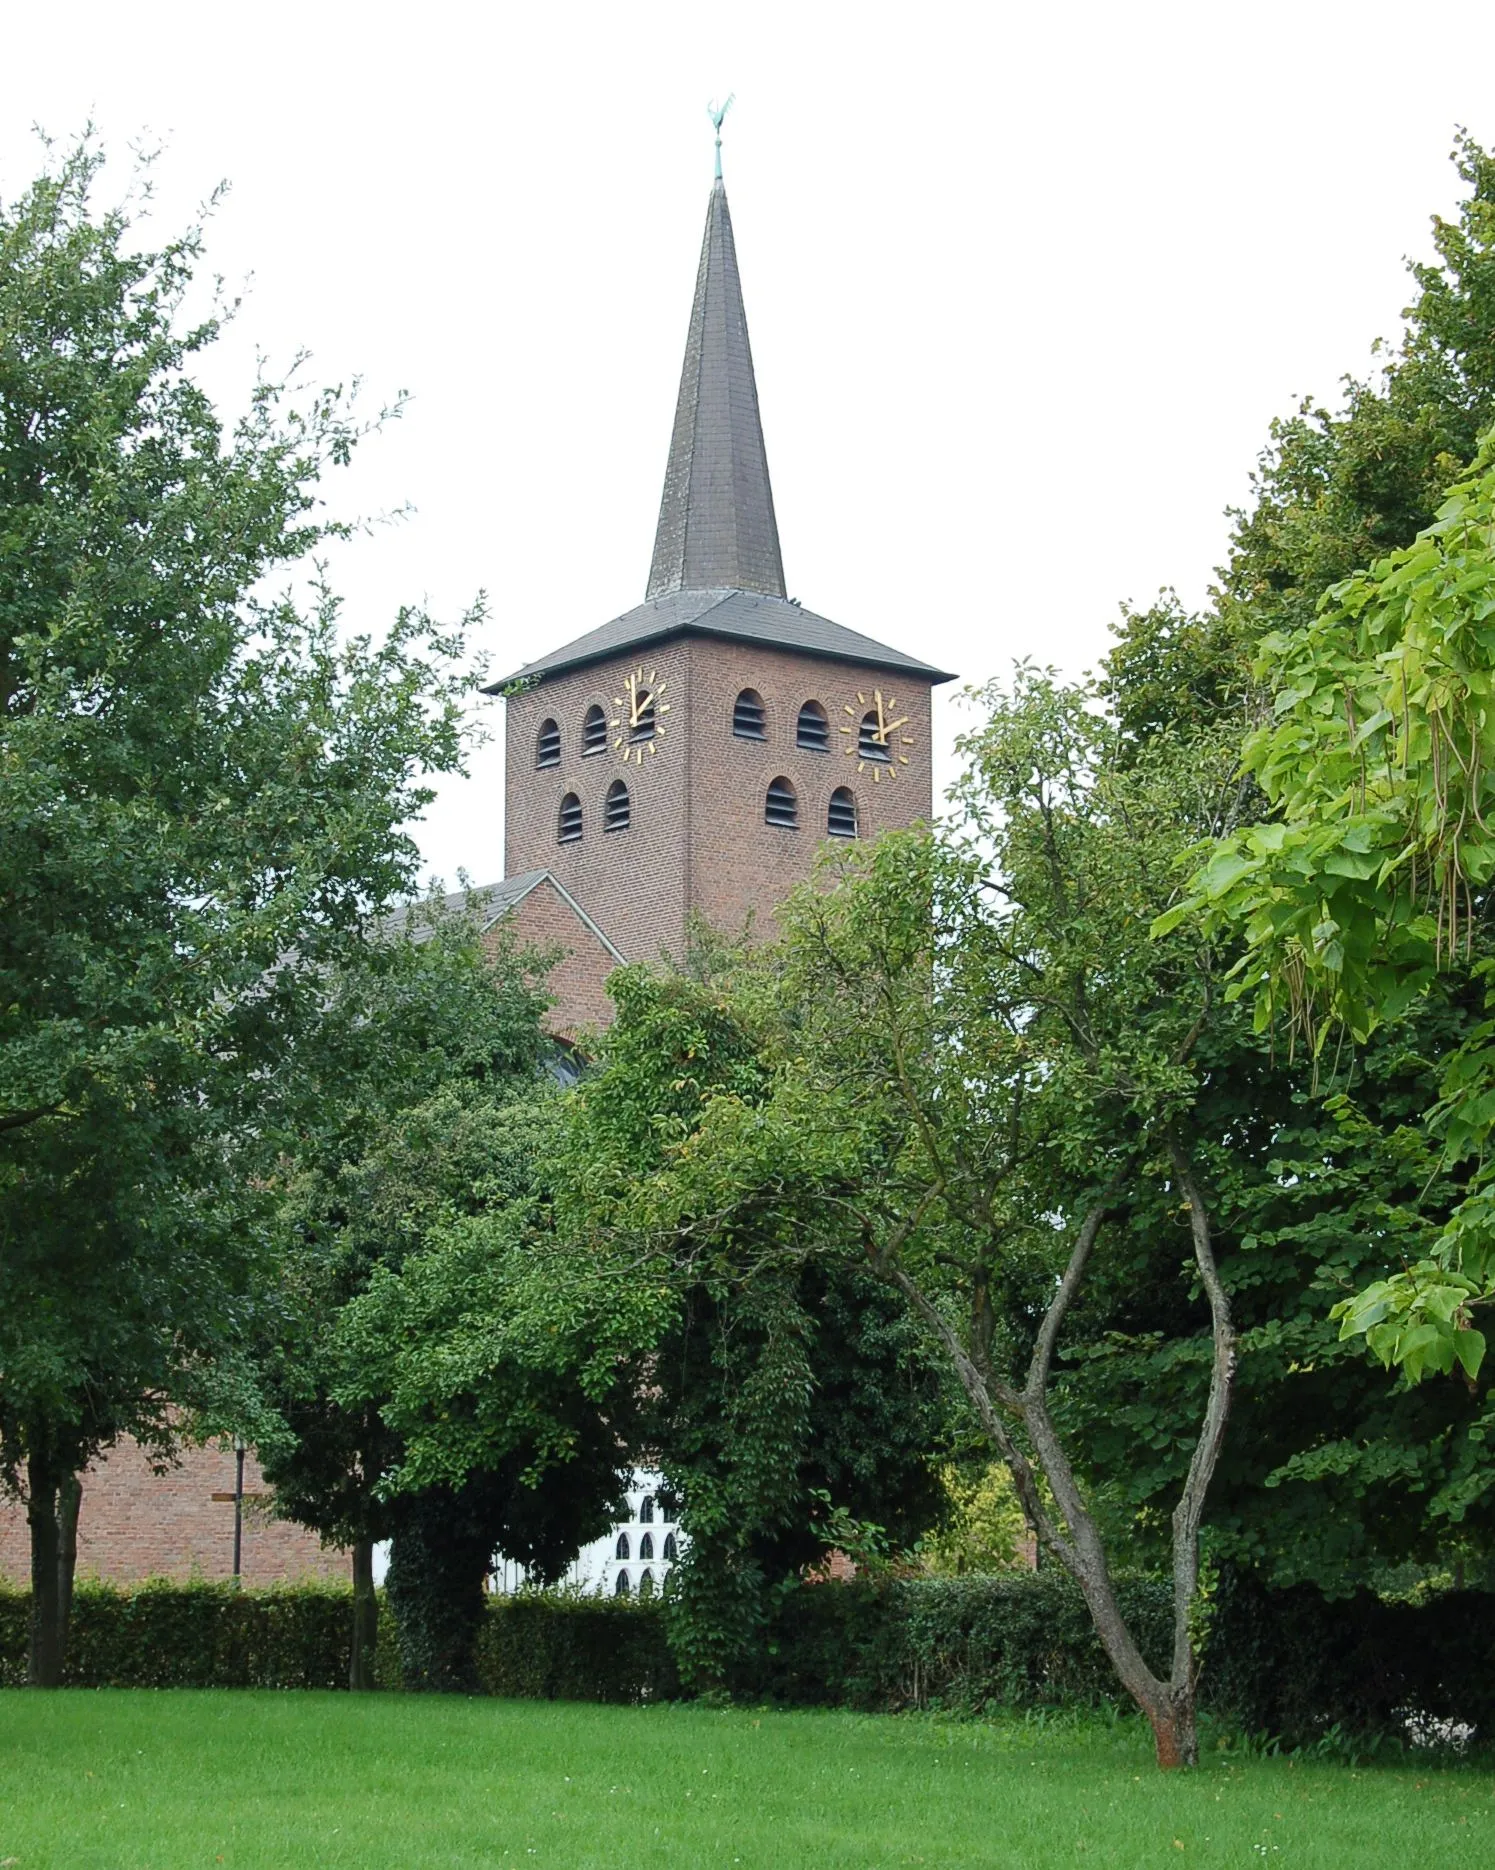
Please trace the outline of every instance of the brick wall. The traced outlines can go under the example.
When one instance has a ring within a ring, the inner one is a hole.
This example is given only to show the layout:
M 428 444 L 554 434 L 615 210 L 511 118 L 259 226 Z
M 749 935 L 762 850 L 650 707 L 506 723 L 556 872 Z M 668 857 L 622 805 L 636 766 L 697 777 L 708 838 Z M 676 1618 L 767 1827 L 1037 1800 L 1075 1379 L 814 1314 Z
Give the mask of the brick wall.
M 506 875 L 550 868 L 630 961 L 682 954 L 689 912 L 730 933 L 750 922 L 763 937 L 773 933 L 773 910 L 810 871 L 824 839 L 831 790 L 848 784 L 856 799 L 861 837 L 926 820 L 931 816 L 930 686 L 868 668 L 720 639 L 692 636 L 655 651 L 550 678 L 507 704 Z M 628 671 L 641 668 L 671 706 L 655 753 L 622 766 L 611 725 Z M 878 688 L 907 719 L 896 748 L 909 762 L 877 780 L 845 752 Z M 737 740 L 732 733 L 732 706 L 743 688 L 753 688 L 766 704 L 767 742 Z M 830 721 L 831 752 L 808 752 L 795 745 L 799 710 L 807 700 L 819 701 Z M 765 823 L 764 806 L 769 782 L 789 778 L 799 798 L 799 828 L 789 831 Z M 604 794 L 621 773 L 630 789 L 631 823 L 626 833 L 602 831 Z M 593 703 L 604 705 L 610 726 L 606 753 L 581 755 L 582 720 Z M 583 804 L 584 835 L 577 843 L 558 843 L 559 809 L 567 792 Z M 536 769 L 538 731 L 548 718 L 560 727 L 562 758 L 556 767 Z
M 506 936 L 522 947 L 553 953 L 559 950 L 561 957 L 546 977 L 546 988 L 556 1002 L 545 1017 L 546 1028 L 562 1039 L 575 1040 L 607 1026 L 613 1011 L 605 990 L 606 979 L 619 964 L 617 958 L 549 881 L 538 884 L 489 935 L 490 948 Z
M 689 888 L 693 909 L 716 928 L 735 933 L 748 923 L 765 939 L 773 933 L 773 911 L 808 874 L 826 840 L 827 810 L 833 789 L 849 785 L 855 799 L 861 838 L 930 819 L 932 802 L 929 686 L 854 665 L 704 638 L 692 646 Z M 898 751 L 909 760 L 893 777 L 885 767 L 876 782 L 845 749 L 856 746 L 857 730 L 878 689 L 909 722 L 897 732 Z M 765 704 L 767 742 L 738 739 L 732 733 L 733 705 L 743 688 L 755 689 Z M 783 776 L 796 788 L 799 824 L 793 831 L 765 824 L 764 809 L 768 785 Z M 827 712 L 832 746 L 828 753 L 801 749 L 795 744 L 800 708 L 814 700 Z
M 688 705 L 690 643 L 676 642 L 661 650 L 556 676 L 507 702 L 506 759 L 505 874 L 511 877 L 532 869 L 550 869 L 629 961 L 657 959 L 662 949 L 681 952 L 686 922 L 686 785 L 690 713 Z M 670 705 L 652 753 L 624 765 L 613 743 L 617 730 L 611 726 L 628 672 L 641 668 Z M 604 800 L 610 784 L 621 777 L 630 791 L 629 829 L 610 833 L 603 831 Z M 602 705 L 609 726 L 606 751 L 589 757 L 581 754 L 582 723 L 588 707 Z M 569 791 L 581 800 L 584 831 L 580 841 L 561 845 L 557 838 L 560 803 Z M 538 730 L 548 717 L 560 727 L 562 756 L 560 766 L 536 770 Z
M 233 1450 L 187 1449 L 176 1467 L 156 1476 L 138 1445 L 127 1439 L 104 1456 L 85 1474 L 79 1520 L 78 1576 L 125 1584 L 152 1577 L 220 1580 L 232 1577 L 235 1465 Z M 245 1506 L 241 1575 L 246 1585 L 259 1586 L 311 1578 L 350 1579 L 349 1554 L 322 1546 L 313 1532 L 269 1517 L 267 1494 L 257 1461 L 250 1453 L 245 1462 Z M 30 1577 L 29 1538 L 23 1504 L 0 1499 L 0 1578 L 23 1589 Z

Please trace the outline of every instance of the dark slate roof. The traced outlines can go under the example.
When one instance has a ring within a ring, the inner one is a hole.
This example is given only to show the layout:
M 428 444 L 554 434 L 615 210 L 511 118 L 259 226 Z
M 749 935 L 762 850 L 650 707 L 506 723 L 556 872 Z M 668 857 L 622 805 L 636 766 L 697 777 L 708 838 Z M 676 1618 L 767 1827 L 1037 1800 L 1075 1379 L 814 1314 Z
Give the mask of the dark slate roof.
M 718 176 L 709 203 L 647 594 L 650 599 L 683 590 L 738 589 L 785 598 L 786 589 L 730 214 L 723 185 Z
M 649 601 L 494 683 L 486 692 L 498 693 L 513 683 L 537 680 L 672 638 L 693 635 L 723 638 L 891 671 L 936 683 L 953 680 L 954 676 L 784 599 L 739 589 L 682 590 Z
M 682 635 L 713 636 L 886 670 L 938 683 L 955 677 L 788 601 L 726 194 L 718 177 L 710 199 L 646 602 L 504 678 L 485 691 L 497 694 L 514 682 L 537 680 Z
M 476 917 L 480 931 L 487 932 L 523 901 L 537 886 L 547 882 L 621 965 L 625 958 L 606 934 L 580 906 L 554 875 L 546 869 L 536 869 L 499 882 L 399 906 L 384 919 L 382 927 L 393 937 L 409 931 L 412 942 L 425 941 L 444 916 L 471 913 Z

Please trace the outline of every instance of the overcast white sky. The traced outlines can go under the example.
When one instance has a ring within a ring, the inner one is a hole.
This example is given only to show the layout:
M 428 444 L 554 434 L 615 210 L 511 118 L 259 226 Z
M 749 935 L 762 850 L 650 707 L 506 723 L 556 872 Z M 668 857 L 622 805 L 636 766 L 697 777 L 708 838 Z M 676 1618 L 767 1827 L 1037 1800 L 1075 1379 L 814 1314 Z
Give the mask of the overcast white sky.
M 65 136 L 92 117 L 119 158 L 140 134 L 165 142 L 157 224 L 166 232 L 222 177 L 233 185 L 212 233 L 212 263 L 253 289 L 214 381 L 243 384 L 256 345 L 278 359 L 309 346 L 318 375 L 413 393 L 406 419 L 368 447 L 339 497 L 350 511 L 414 504 L 414 517 L 348 549 L 334 567 L 354 622 L 377 629 L 403 600 L 455 613 L 481 588 L 493 605 L 486 645 L 497 674 L 599 624 L 642 599 L 711 169 L 707 99 L 735 91 L 724 152 L 790 591 L 824 614 L 980 681 L 1027 654 L 1077 672 L 1096 660 L 1120 600 L 1146 601 L 1164 583 L 1201 597 L 1271 417 L 1366 365 L 1371 338 L 1395 335 L 1408 294 L 1403 256 L 1429 253 L 1428 216 L 1458 199 L 1448 152 L 1456 124 L 1495 141 L 1495 6 L 1450 0 L 1432 16 L 1381 0 L 901 7 L 729 0 L 683 5 L 234 4 L 75 1 L 63 10 L 0 0 L 0 194 L 12 196 L 39 166 L 31 123 Z M 433 871 L 489 881 L 501 872 L 501 756 L 497 737 L 434 805 L 420 837 Z M 949 777 L 957 707 L 940 706 L 941 779 Z

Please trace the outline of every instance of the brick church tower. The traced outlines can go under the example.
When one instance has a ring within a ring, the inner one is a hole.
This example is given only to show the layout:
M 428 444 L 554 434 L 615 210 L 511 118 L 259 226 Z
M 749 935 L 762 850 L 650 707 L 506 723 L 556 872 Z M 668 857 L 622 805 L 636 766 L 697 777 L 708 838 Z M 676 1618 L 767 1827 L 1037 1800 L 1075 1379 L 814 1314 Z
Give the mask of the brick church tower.
M 824 839 L 872 836 L 931 817 L 931 693 L 949 674 L 812 612 L 787 595 L 730 214 L 719 172 L 710 196 L 650 575 L 644 603 L 527 665 L 488 691 L 507 695 L 505 868 L 508 878 L 544 877 L 628 961 L 681 955 L 692 916 L 722 930 L 772 932 L 774 909 L 809 872 Z M 568 1025 L 565 983 L 559 982 L 558 1024 Z

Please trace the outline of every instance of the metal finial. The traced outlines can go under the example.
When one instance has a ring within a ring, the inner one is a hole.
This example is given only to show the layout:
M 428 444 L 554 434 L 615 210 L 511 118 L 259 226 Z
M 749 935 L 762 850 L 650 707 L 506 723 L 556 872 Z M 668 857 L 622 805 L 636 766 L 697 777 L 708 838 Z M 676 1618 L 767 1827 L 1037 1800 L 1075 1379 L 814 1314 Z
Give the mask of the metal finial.
M 729 94 L 725 102 L 720 104 L 713 102 L 708 105 L 708 113 L 715 129 L 715 180 L 722 180 L 721 151 L 721 125 L 735 98 L 735 94 Z

